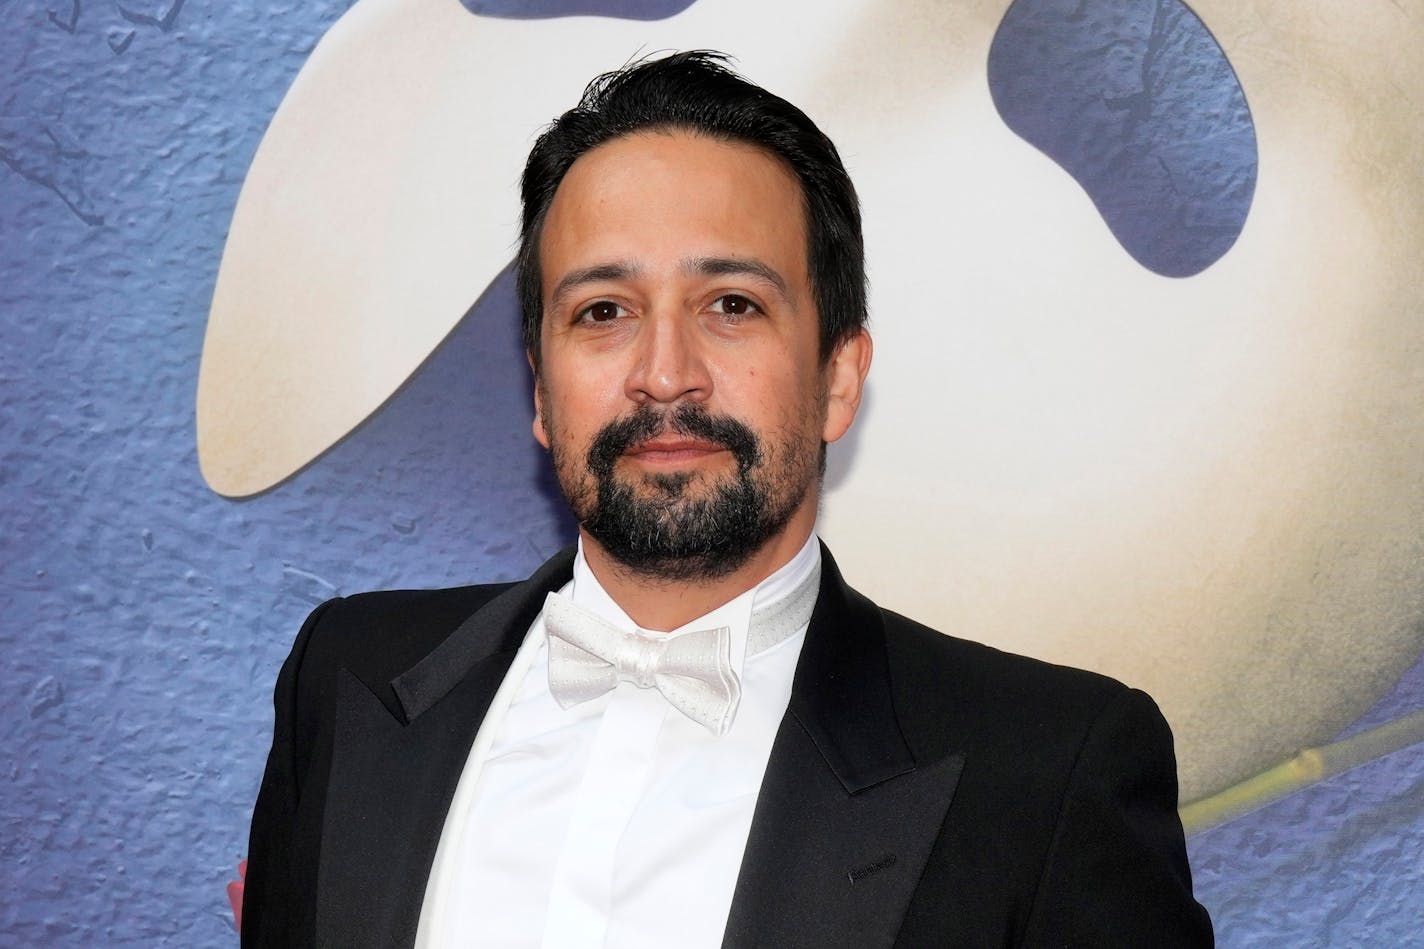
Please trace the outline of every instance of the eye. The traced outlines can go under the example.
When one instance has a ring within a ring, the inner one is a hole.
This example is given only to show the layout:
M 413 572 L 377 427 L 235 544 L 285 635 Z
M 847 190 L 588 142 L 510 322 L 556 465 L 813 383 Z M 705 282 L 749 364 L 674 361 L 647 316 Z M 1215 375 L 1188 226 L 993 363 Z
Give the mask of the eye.
M 607 300 L 599 300 L 586 306 L 575 315 L 577 321 L 596 323 L 602 323 L 611 321 L 625 315 L 627 311 L 615 302 Z
M 725 294 L 713 300 L 712 309 L 717 313 L 728 316 L 739 317 L 762 312 L 761 308 L 750 299 L 739 294 Z

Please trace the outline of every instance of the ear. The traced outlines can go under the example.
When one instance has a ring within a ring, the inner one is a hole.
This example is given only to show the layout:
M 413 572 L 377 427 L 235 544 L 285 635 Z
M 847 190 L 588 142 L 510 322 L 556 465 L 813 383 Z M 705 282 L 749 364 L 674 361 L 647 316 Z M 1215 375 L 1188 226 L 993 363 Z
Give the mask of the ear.
M 826 416 L 821 440 L 828 443 L 838 440 L 849 430 L 860 404 L 865 381 L 871 363 L 873 346 L 869 332 L 862 328 L 840 343 L 830 358 L 824 371 L 827 385 Z
M 532 352 L 526 351 L 526 358 L 528 362 L 533 376 L 534 408 L 534 417 L 532 425 L 532 432 L 535 440 L 548 451 L 550 444 L 548 433 L 544 423 L 544 416 L 542 388 L 538 370 Z

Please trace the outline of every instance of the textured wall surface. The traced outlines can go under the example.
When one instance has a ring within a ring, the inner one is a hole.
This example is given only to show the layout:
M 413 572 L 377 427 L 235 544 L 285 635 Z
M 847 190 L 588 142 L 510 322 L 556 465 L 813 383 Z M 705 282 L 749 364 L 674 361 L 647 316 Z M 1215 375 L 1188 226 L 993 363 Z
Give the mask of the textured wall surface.
M 334 593 L 391 585 L 438 585 L 522 574 L 559 546 L 567 532 L 538 486 L 539 455 L 528 437 L 529 397 L 505 284 L 487 295 L 497 317 L 488 331 L 476 313 L 384 412 L 309 471 L 253 501 L 235 504 L 210 493 L 199 477 L 193 441 L 193 397 L 206 311 L 229 217 L 251 155 L 286 86 L 344 4 L 188 6 L 58 2 L 14 11 L 0 40 L 0 69 L 10 76 L 0 134 L 0 287 L 7 343 L 0 352 L 3 635 L 4 865 L 0 875 L 0 946 L 216 946 L 235 942 L 223 885 L 235 874 L 271 728 L 270 694 L 274 675 L 305 612 Z
M 1213 264 L 1234 244 L 1247 218 L 1257 171 L 1256 141 L 1245 97 L 1223 52 L 1194 13 L 1177 0 L 1111 0 L 1071 5 L 1053 0 L 1015 0 L 1005 16 L 989 54 L 988 73 L 996 105 L 1008 126 L 1063 166 L 1086 191 L 1123 247 L 1142 265 L 1166 276 L 1191 276 Z
M 1424 772 L 1424 745 L 1417 745 L 1331 779 L 1232 822 L 1201 833 L 1187 842 L 1198 897 L 1214 916 L 1219 946 L 1246 949 L 1274 949 L 1286 946 L 1354 947 L 1424 947 Z M 1381 724 L 1424 705 L 1424 663 L 1419 664 L 1346 734 Z
M 52 0 L 9 10 L 0 42 L 0 199 L 0 304 L 6 337 L 0 356 L 0 734 L 4 755 L 0 946 L 219 946 L 236 944 L 223 888 L 240 856 L 269 734 L 271 681 L 304 614 L 327 596 L 375 587 L 445 584 L 521 576 L 571 535 L 528 433 L 529 401 L 507 278 L 498 281 L 424 367 L 378 414 L 313 466 L 265 495 L 238 503 L 211 494 L 199 478 L 192 436 L 193 397 L 206 312 L 229 218 L 250 157 L 284 90 L 345 2 L 218 4 Z M 1399 946 L 1424 944 L 1420 854 L 1424 852 L 1424 750 L 1415 747 L 1197 837 L 1191 847 L 1201 895 L 1218 920 L 1224 946 Z M 1416 666 L 1358 728 L 1424 706 L 1424 666 Z

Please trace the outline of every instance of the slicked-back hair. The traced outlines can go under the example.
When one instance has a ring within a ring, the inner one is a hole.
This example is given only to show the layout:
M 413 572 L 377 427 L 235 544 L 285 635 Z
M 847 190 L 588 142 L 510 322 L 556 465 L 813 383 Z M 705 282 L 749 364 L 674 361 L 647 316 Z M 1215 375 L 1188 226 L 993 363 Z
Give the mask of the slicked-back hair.
M 605 143 L 638 132 L 679 131 L 756 146 L 784 161 L 800 182 L 807 233 L 808 270 L 820 323 L 821 360 L 828 359 L 837 346 L 865 324 L 867 313 L 862 228 L 857 195 L 834 145 L 799 108 L 742 78 L 728 67 L 726 54 L 713 51 L 687 51 L 636 62 L 595 78 L 586 88 L 578 105 L 552 122 L 535 141 L 521 180 L 522 216 L 517 265 L 517 289 L 522 310 L 523 344 L 538 366 L 543 312 L 539 243 L 547 212 L 565 175 L 579 157 Z

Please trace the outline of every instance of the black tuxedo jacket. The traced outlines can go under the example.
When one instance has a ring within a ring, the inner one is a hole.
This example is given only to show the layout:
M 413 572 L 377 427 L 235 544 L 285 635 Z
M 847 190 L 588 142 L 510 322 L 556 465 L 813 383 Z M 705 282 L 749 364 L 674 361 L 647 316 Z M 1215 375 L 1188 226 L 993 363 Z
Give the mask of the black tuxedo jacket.
M 1208 914 L 1194 901 L 1176 805 L 1175 763 L 1170 732 L 1150 698 L 1107 678 L 1018 657 L 938 633 L 880 608 L 846 586 L 824 547 L 821 587 L 759 797 L 723 940 L 726 947 L 1210 946 Z M 323 604 L 307 621 L 277 681 L 275 736 L 253 817 L 243 919 L 242 946 L 403 947 L 413 943 L 427 879 L 450 801 L 482 717 L 547 593 L 571 576 L 572 549 L 559 554 L 523 584 L 367 594 Z

